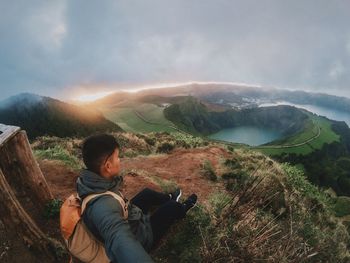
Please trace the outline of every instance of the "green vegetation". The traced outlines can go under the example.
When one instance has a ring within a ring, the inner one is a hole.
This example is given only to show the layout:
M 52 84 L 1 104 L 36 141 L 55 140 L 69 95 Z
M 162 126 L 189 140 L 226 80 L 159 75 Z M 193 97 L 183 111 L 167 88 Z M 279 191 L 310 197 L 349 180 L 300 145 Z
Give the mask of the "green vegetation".
M 207 234 L 211 226 L 210 223 L 210 216 L 208 212 L 201 206 L 197 206 L 186 216 L 186 220 L 182 221 L 179 225 L 173 227 L 168 235 L 169 237 L 165 243 L 158 250 L 153 253 L 153 256 L 156 260 L 156 262 L 206 262 L 206 260 L 203 256 L 201 252 L 202 248 L 202 235 L 204 231 Z
M 188 215 L 184 221 L 173 227 L 167 239 L 157 250 L 153 251 L 153 256 L 157 262 L 254 262 L 258 261 L 277 262 L 348 262 L 350 255 L 347 247 L 350 245 L 350 238 L 345 226 L 333 216 L 328 197 L 321 190 L 309 183 L 301 170 L 287 164 L 281 166 L 272 164 L 266 159 L 256 175 L 250 174 L 253 180 L 241 188 L 235 188 L 228 192 L 222 191 L 211 194 L 206 205 L 195 207 Z M 262 157 L 251 152 L 240 151 L 239 165 L 245 169 L 251 166 L 251 161 Z
M 59 145 L 55 145 L 57 146 L 46 148 L 48 149 L 40 149 L 34 150 L 34 153 L 37 158 L 42 159 L 57 160 L 61 161 L 69 167 L 77 170 L 81 168 L 81 161 L 78 160 L 75 156 L 70 154 L 66 149 Z
M 350 173 L 348 168 L 350 165 L 350 130 L 345 123 L 333 121 L 320 117 L 321 122 L 321 136 L 311 143 L 309 144 L 314 146 L 313 151 L 307 154 L 304 152 L 285 152 L 281 151 L 272 157 L 281 162 L 289 162 L 294 165 L 302 165 L 309 180 L 316 185 L 327 188 L 331 187 L 339 196 L 345 195 L 350 197 Z M 323 144 L 321 148 L 316 148 Z
M 217 176 L 213 167 L 210 161 L 209 160 L 205 160 L 203 164 L 202 163 L 202 168 L 204 176 L 208 178 L 209 180 L 213 181 L 217 181 Z
M 178 188 L 178 185 L 172 180 L 168 180 L 160 178 L 156 176 L 152 176 L 151 178 L 155 183 L 159 185 L 163 192 L 168 193 L 170 193 L 174 191 Z
M 111 109 L 101 109 L 106 118 L 122 127 L 126 131 L 137 133 L 160 132 L 176 132 L 176 129 L 172 128 L 173 124 L 165 118 L 163 112 L 163 108 L 153 104 L 141 103 L 135 103 L 126 107 L 115 107 Z
M 176 133 L 172 133 L 172 137 L 176 140 L 176 144 L 178 145 L 182 145 L 185 148 L 194 148 L 199 147 L 204 145 L 204 146 L 208 145 L 208 142 L 203 140 L 201 137 L 193 136 L 185 133 L 177 132 Z
M 309 140 L 310 139 L 315 137 L 318 133 L 318 129 L 320 129 L 320 135 L 316 138 L 308 143 L 303 145 L 287 148 L 280 147 L 276 149 L 274 148 L 254 148 L 268 155 L 273 156 L 284 154 L 293 154 L 306 155 L 311 153 L 322 148 L 325 143 L 340 142 L 340 136 L 333 131 L 331 126 L 332 122 L 323 117 L 315 116 L 317 115 L 308 114 L 310 118 L 305 128 L 302 132 L 281 141 L 276 141 L 270 144 L 279 146 L 299 144 Z
M 310 199 L 311 200 L 318 201 L 316 202 L 325 206 L 325 207 L 329 207 L 331 202 L 331 201 L 327 195 L 316 186 L 309 182 L 303 171 L 295 167 L 285 163 L 286 164 L 282 164 L 282 168 L 285 172 L 287 176 L 288 181 L 287 179 L 288 185 L 289 187 L 294 189 L 300 193 L 305 197 Z
M 207 107 L 205 103 L 196 98 L 190 96 L 177 104 L 173 104 L 165 109 L 164 112 L 165 117 L 181 129 L 195 135 L 208 135 L 225 128 L 231 128 L 246 125 L 250 125 L 258 127 L 264 127 L 279 130 L 284 136 L 291 136 L 303 130 L 308 118 L 306 114 L 302 111 L 293 107 L 287 106 L 268 107 L 237 110 L 230 109 L 223 111 L 212 111 L 210 107 Z
M 297 134 L 289 137 L 285 140 L 272 142 L 274 143 L 271 144 L 286 145 L 290 145 L 302 143 L 314 137 L 318 134 L 319 130 L 318 128 L 319 128 L 318 124 L 311 118 L 309 118 L 304 127 L 304 130 Z
M 171 152 L 174 148 L 174 145 L 170 143 L 166 142 L 162 143 L 162 144 L 158 146 L 157 151 L 157 153 L 167 153 Z
M 344 196 L 340 196 L 335 199 L 334 210 L 337 216 L 340 217 L 346 216 L 350 215 L 350 197 Z
M 42 97 L 30 94 L 22 94 L 9 99 L 8 98 L 7 107 L 0 107 L 0 122 L 9 125 L 19 126 L 26 131 L 30 140 L 34 139 L 37 137 L 47 135 L 61 137 L 80 137 L 87 136 L 93 133 L 100 132 L 106 132 L 121 131 L 120 127 L 104 118 L 99 112 L 91 109 L 77 106 L 46 97 Z
M 53 218 L 57 218 L 59 217 L 60 209 L 63 203 L 63 201 L 59 199 L 54 199 L 50 201 L 45 207 L 44 213 L 44 217 L 47 219 Z

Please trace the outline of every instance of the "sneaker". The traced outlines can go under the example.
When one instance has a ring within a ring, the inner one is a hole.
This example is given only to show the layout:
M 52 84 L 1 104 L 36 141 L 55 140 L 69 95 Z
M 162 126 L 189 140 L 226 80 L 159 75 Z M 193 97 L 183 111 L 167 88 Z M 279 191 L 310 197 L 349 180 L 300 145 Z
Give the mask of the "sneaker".
M 173 192 L 169 194 L 171 200 L 173 200 L 177 202 L 178 202 L 182 194 L 182 192 L 180 188 L 177 189 Z
M 195 206 L 195 205 L 197 201 L 197 195 L 195 194 L 193 194 L 189 196 L 186 201 L 183 202 L 183 205 L 186 213 Z

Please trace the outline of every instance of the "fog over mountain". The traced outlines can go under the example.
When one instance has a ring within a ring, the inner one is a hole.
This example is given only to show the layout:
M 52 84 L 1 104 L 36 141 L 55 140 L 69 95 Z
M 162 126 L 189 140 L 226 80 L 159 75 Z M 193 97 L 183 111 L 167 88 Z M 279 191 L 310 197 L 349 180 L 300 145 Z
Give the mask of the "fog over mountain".
M 92 92 L 115 89 L 125 89 L 142 85 L 196 81 L 238 82 L 278 88 L 299 89 L 333 94 L 350 97 L 350 18 L 349 14 L 350 2 L 341 0 L 312 0 L 308 1 L 276 0 L 231 0 L 203 1 L 193 0 L 165 1 L 159 0 L 141 1 L 113 0 L 99 1 L 50 1 L 36 0 L 32 1 L 0 1 L 0 99 L 22 92 L 31 92 L 59 98 L 69 98 L 78 91 Z

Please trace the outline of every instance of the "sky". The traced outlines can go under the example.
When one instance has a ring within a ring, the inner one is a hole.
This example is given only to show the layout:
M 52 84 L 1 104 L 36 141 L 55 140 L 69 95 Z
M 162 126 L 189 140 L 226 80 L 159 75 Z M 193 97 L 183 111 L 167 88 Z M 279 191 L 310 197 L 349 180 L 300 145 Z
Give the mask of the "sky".
M 308 90 L 350 97 L 350 1 L 344 0 L 180 0 L 173 1 L 163 0 L 101 0 L 97 1 L 83 0 L 30 0 L 0 0 L 0 99 L 22 92 L 31 92 L 42 95 L 68 99 L 84 94 L 132 89 L 145 86 L 155 86 L 194 81 L 205 82 L 224 82 L 243 83 L 267 87 Z

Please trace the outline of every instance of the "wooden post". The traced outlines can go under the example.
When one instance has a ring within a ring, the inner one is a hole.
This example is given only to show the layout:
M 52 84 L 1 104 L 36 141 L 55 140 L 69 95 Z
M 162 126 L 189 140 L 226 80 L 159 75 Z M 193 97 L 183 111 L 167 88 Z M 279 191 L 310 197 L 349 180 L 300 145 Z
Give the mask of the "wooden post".
M 53 197 L 53 196 L 43 175 L 34 157 L 25 132 L 18 127 L 11 126 L 7 126 L 0 124 L 0 130 L 3 132 L 0 136 L 0 167 L 11 189 L 22 206 L 35 221 L 40 224 L 40 220 L 37 215 L 42 213 L 46 205 Z
M 7 231 L 14 231 L 11 233 L 17 233 L 19 239 L 22 239 L 27 246 L 36 251 L 35 256 L 39 259 L 45 259 L 44 262 L 54 262 L 53 248 L 56 242 L 50 239 L 43 233 L 39 227 L 43 221 L 43 213 L 45 206 L 53 197 L 46 181 L 34 157 L 27 138 L 25 131 L 21 131 L 19 127 L 9 126 L 0 124 L 0 216 L 0 220 L 5 226 Z

